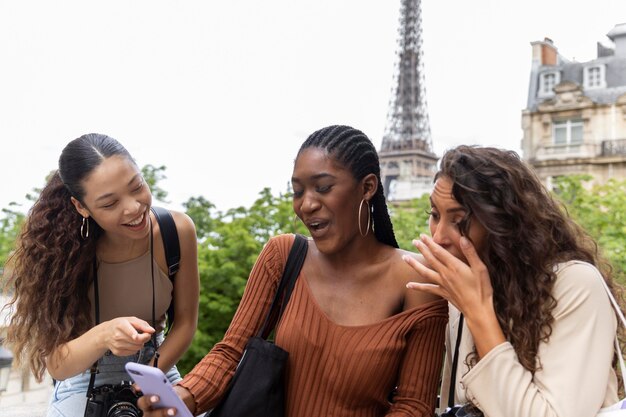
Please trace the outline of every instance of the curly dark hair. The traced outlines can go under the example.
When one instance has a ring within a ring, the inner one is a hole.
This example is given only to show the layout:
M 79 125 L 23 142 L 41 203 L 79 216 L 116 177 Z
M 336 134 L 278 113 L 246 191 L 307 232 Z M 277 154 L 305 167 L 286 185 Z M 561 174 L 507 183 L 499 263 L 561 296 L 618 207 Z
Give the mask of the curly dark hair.
M 453 181 L 452 192 L 457 202 L 463 206 L 467 213 L 460 225 L 462 235 L 469 236 L 470 221 L 478 221 L 488 231 L 487 244 L 480 256 L 488 268 L 493 288 L 494 306 L 499 323 L 505 335 L 514 348 L 521 364 L 533 374 L 541 367 L 537 357 L 540 342 L 549 340 L 554 319 L 552 312 L 556 305 L 552 292 L 556 278 L 554 264 L 571 260 L 581 260 L 596 266 L 601 272 L 610 288 L 614 288 L 609 265 L 600 259 L 596 243 L 587 233 L 568 216 L 564 206 L 555 200 L 532 171 L 515 152 L 487 147 L 459 146 L 444 153 L 436 178 L 445 177 Z M 470 365 L 475 364 L 476 356 L 470 354 Z
M 7 342 L 17 354 L 15 362 L 28 364 L 36 377 L 41 381 L 46 368 L 45 360 L 58 346 L 79 336 L 92 326 L 88 290 L 92 280 L 92 266 L 95 258 L 96 244 L 102 230 L 95 221 L 89 220 L 89 238 L 81 238 L 81 226 L 83 219 L 71 202 L 71 196 L 83 203 L 84 192 L 82 181 L 105 159 L 114 155 L 120 155 L 133 160 L 127 150 L 116 140 L 102 134 L 87 134 L 72 141 L 64 148 L 59 160 L 59 170 L 52 174 L 36 202 L 30 210 L 17 242 L 16 249 L 7 263 L 7 287 L 15 292 L 9 305 L 12 312 L 7 334 Z
M 378 188 L 372 199 L 371 211 L 375 235 L 378 241 L 397 248 L 398 244 L 395 237 L 386 202 L 380 175 L 380 166 L 377 151 L 369 138 L 360 130 L 344 125 L 333 125 L 318 130 L 311 134 L 303 143 L 298 152 L 298 156 L 304 150 L 311 147 L 323 149 L 351 172 L 357 181 L 362 179 L 371 173 L 375 174 L 378 181 Z

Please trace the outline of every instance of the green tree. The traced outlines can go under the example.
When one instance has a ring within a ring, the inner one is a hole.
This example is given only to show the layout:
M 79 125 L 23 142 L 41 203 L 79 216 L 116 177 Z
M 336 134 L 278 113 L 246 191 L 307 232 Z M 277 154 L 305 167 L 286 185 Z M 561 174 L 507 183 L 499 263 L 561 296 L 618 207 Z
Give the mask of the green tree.
M 2 218 L 0 218 L 0 266 L 4 266 L 14 248 L 16 240 L 18 236 L 25 218 L 25 216 L 21 211 L 16 210 L 17 204 L 15 203 L 10 203 L 9 208 L 2 208 Z M 4 285 L 0 282 L 0 288 Z
M 555 194 L 565 205 L 570 216 L 588 232 L 597 242 L 601 253 L 610 263 L 614 269 L 614 273 L 617 279 L 626 285 L 626 251 L 625 247 L 626 239 L 626 181 L 611 179 L 605 183 L 591 186 L 589 185 L 592 177 L 584 175 L 558 177 L 555 181 Z
M 390 204 L 389 207 L 391 219 L 394 227 L 394 231 L 398 245 L 402 248 L 416 253 L 416 248 L 412 245 L 412 240 L 417 238 L 422 234 L 430 234 L 428 224 L 430 206 L 429 195 L 425 194 L 420 197 L 412 200 Z
M 265 243 L 270 237 L 283 233 L 293 232 L 294 228 L 301 233 L 305 231 L 301 223 L 294 223 L 291 202 L 291 193 L 274 195 L 266 188 L 260 192 L 259 197 L 249 208 L 239 207 L 224 212 L 216 211 L 214 205 L 202 197 L 193 197 L 184 204 L 188 215 L 194 220 L 199 240 L 198 251 L 198 262 L 201 286 L 200 297 L 198 328 L 191 347 L 178 363 L 181 372 L 186 373 L 222 338 L 237 308 L 249 275 L 254 263 Z
M 167 201 L 168 192 L 161 188 L 159 184 L 161 181 L 167 178 L 165 174 L 166 166 L 162 165 L 158 167 L 156 167 L 150 164 L 146 164 L 141 168 L 141 172 L 144 179 L 149 186 L 152 194 L 155 199 L 164 203 L 168 203 L 170 201 Z

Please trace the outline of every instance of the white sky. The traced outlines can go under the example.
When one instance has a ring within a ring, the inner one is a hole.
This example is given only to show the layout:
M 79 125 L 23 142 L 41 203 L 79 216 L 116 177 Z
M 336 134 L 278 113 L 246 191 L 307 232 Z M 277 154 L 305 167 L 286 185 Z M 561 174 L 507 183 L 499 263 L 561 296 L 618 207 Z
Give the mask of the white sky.
M 88 132 L 102 132 L 120 140 L 140 164 L 166 165 L 168 179 L 161 184 L 170 194 L 171 206 L 177 208 L 191 196 L 204 196 L 222 209 L 251 204 L 265 185 L 285 192 L 299 144 L 314 130 L 330 124 L 348 124 L 365 131 L 379 148 L 384 129 L 394 70 L 400 0 L 247 0 L 209 1 L 117 0 L 102 2 L 87 0 L 59 1 L 0 0 L 0 209 L 13 201 L 24 202 L 24 195 L 34 187 L 42 186 L 45 175 L 56 167 L 58 157 L 66 142 Z M 550 36 L 563 56 L 583 62 L 595 58 L 597 40 L 610 45 L 605 35 L 617 23 L 626 22 L 626 0 L 531 0 L 519 1 L 485 0 L 423 0 L 423 30 L 428 108 L 436 153 L 459 143 L 495 145 L 520 151 L 521 111 L 525 107 L 531 61 L 531 42 Z

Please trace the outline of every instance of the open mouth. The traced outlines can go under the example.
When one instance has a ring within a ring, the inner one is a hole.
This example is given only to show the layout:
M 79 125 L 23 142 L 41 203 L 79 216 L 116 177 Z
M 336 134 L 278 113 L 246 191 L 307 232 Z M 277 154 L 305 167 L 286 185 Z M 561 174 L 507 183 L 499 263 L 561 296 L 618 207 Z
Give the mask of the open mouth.
M 323 230 L 327 227 L 329 223 L 327 221 L 317 220 L 313 220 L 315 221 L 310 221 L 305 224 L 307 224 L 307 228 L 313 233 L 315 232 L 319 232 Z
M 130 222 L 122 224 L 125 226 L 131 228 L 140 228 L 145 224 L 145 220 L 146 214 L 145 212 L 138 217 Z

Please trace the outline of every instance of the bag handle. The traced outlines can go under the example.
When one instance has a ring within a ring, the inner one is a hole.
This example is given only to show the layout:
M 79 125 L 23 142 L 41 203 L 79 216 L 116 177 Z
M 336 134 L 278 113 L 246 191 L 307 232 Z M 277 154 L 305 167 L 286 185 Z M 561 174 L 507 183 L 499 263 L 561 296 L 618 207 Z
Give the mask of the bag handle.
M 288 257 L 285 266 L 278 288 L 267 316 L 264 323 L 259 332 L 258 336 L 266 339 L 274 328 L 287 305 L 297 278 L 299 274 L 307 253 L 308 245 L 307 239 L 300 234 L 296 234 Z M 278 306 L 280 308 L 277 312 Z
M 612 305 L 624 328 L 626 328 L 626 319 L 618 304 L 608 286 L 603 277 L 601 277 L 601 281 L 607 293 Z M 622 380 L 624 387 L 626 393 L 626 367 L 621 350 L 618 339 L 616 334 L 614 342 L 616 351 L 618 356 L 620 368 L 622 375 Z

